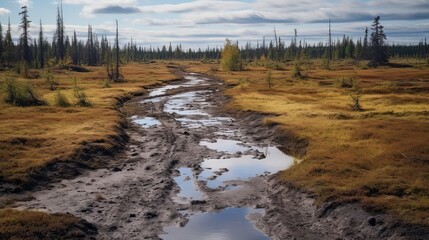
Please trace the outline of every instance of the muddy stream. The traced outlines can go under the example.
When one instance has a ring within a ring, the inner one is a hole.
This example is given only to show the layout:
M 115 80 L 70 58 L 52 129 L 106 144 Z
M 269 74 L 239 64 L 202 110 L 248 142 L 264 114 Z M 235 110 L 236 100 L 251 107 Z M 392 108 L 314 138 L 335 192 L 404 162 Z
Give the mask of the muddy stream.
M 317 218 L 313 205 L 313 201 L 290 193 L 290 198 L 286 198 L 282 188 L 272 186 L 271 175 L 293 165 L 293 159 L 281 151 L 270 140 L 254 134 L 242 122 L 227 115 L 220 110 L 219 106 L 223 104 L 220 92 L 221 82 L 196 74 L 184 74 L 182 81 L 150 90 L 148 95 L 134 99 L 126 104 L 124 110 L 128 116 L 130 125 L 127 131 L 131 139 L 124 155 L 117 158 L 109 168 L 86 172 L 74 179 L 52 184 L 46 189 L 32 193 L 33 200 L 19 203 L 19 207 L 50 212 L 70 213 L 97 225 L 99 239 L 157 239 L 198 240 L 207 239 L 232 240 L 314 238 L 334 239 L 337 235 L 328 220 L 327 225 Z

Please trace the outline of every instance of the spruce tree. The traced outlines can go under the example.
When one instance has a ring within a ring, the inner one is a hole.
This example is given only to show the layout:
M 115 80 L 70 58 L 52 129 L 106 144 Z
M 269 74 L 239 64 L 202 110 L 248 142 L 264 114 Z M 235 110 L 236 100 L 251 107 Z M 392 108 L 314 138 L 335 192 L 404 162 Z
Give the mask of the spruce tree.
M 76 33 L 76 31 L 74 31 L 74 35 L 73 33 L 71 52 L 72 58 L 72 62 L 74 65 L 78 65 L 79 63 L 79 58 L 78 43 Z
M 57 23 L 57 28 L 55 34 L 54 39 L 56 43 L 56 48 L 57 52 L 56 53 L 57 60 L 63 60 L 65 56 L 64 37 L 64 30 L 63 15 L 62 4 L 61 6 L 61 11 L 59 6 L 58 8 L 57 6 L 57 20 L 56 25 Z
M 8 28 L 5 36 L 4 45 L 5 50 L 4 55 L 8 67 L 11 67 L 14 59 L 14 45 L 11 34 L 10 19 L 10 17 L 8 23 Z
M 380 18 L 378 15 L 374 20 L 372 27 L 373 33 L 372 31 L 371 37 L 372 59 L 372 63 L 376 66 L 380 65 L 384 65 L 388 63 L 388 59 L 387 48 L 385 45 L 386 36 L 383 30 L 384 27 L 380 24 Z
M 26 63 L 26 64 L 30 64 L 31 60 L 31 57 L 29 45 L 29 38 L 30 38 L 28 30 L 30 25 L 31 20 L 30 22 L 28 19 L 28 11 L 26 6 L 21 6 L 22 11 L 18 14 L 23 16 L 21 18 L 21 23 L 20 27 L 23 31 L 20 38 L 20 43 L 23 50 L 23 58 Z
M 39 43 L 38 46 L 39 44 L 38 63 L 40 68 L 44 68 L 45 64 L 44 53 L 45 55 L 44 46 L 44 42 L 43 31 L 42 22 L 40 19 L 40 23 L 39 40 L 38 38 Z
M 4 65 L 4 55 L 3 57 L 4 53 L 3 34 L 3 30 L 1 22 L 0 23 L 0 67 Z

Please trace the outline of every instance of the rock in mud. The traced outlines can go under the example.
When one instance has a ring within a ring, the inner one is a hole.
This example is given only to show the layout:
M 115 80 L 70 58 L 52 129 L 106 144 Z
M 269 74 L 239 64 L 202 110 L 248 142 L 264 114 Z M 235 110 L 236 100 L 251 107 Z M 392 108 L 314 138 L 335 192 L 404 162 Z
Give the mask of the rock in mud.
M 144 213 L 144 218 L 147 219 L 152 219 L 157 217 L 158 215 L 158 213 L 154 211 L 152 211 Z
M 111 170 L 114 172 L 119 172 L 123 170 L 117 167 L 115 167 Z
M 375 226 L 376 224 L 376 218 L 374 217 L 369 217 L 368 220 L 367 219 L 369 225 L 371 226 Z
M 193 200 L 189 203 L 192 205 L 200 205 L 205 204 L 208 202 L 205 200 Z

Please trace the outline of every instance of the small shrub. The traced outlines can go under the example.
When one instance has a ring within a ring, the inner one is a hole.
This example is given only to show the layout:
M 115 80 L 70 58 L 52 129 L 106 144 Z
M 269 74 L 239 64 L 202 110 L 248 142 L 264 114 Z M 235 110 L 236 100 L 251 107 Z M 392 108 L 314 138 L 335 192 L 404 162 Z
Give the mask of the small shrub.
M 54 90 L 55 90 L 58 84 L 58 83 L 55 79 L 53 74 L 48 70 L 45 75 L 45 82 L 49 90 L 53 91 Z
M 218 65 L 211 65 L 209 69 L 209 72 L 213 73 L 219 71 L 219 69 Z
M 64 94 L 59 91 L 61 90 L 57 90 L 55 101 L 56 105 L 62 107 L 67 107 L 71 106 L 71 105 L 68 99 Z
M 341 77 L 337 79 L 335 85 L 340 88 L 352 88 L 355 84 L 355 78 L 351 77 L 347 78 L 345 77 Z
M 86 94 L 85 93 L 82 88 L 80 88 L 77 84 L 76 79 L 75 82 L 75 86 L 73 87 L 74 97 L 75 97 L 77 101 L 76 100 L 76 105 L 82 107 L 87 107 L 91 106 L 91 104 L 87 98 Z
M 7 103 L 12 104 L 18 106 L 38 106 L 46 104 L 39 96 L 32 86 L 27 83 L 19 83 L 16 79 L 12 78 L 7 78 L 3 85 L 3 91 L 5 96 L 4 101 Z
M 362 111 L 364 110 L 361 105 L 361 98 L 362 96 L 360 88 L 357 82 L 354 82 L 353 89 L 352 95 L 351 93 L 350 96 L 352 99 L 352 105 L 350 105 L 352 111 Z
M 103 82 L 103 86 L 101 87 L 106 88 L 111 88 L 110 81 L 107 77 Z
M 267 76 L 267 83 L 270 90 L 272 87 L 272 72 L 270 71 L 268 71 Z
M 302 78 L 301 70 L 298 64 L 294 64 L 294 65 L 291 71 L 291 77 L 294 78 Z
M 239 88 L 242 90 L 246 89 L 249 85 L 249 79 L 247 78 L 243 79 L 239 79 Z

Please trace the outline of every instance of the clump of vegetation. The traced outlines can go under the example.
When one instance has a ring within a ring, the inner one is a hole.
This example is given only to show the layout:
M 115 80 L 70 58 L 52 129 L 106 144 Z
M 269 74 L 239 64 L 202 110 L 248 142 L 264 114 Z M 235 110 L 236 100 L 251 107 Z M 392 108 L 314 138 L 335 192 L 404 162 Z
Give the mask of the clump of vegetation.
M 110 80 L 107 78 L 103 81 L 103 83 L 102 87 L 105 88 L 111 88 Z
M 355 84 L 355 78 L 351 77 L 345 77 L 343 76 L 339 78 L 336 81 L 335 85 L 340 88 L 353 88 Z
M 66 96 L 59 90 L 57 90 L 55 100 L 55 105 L 62 107 L 67 107 L 71 106 L 70 102 Z
M 52 91 L 55 90 L 58 84 L 58 83 L 55 79 L 52 73 L 48 70 L 45 75 L 45 81 L 48 88 L 48 89 Z
M 357 82 L 355 82 L 353 86 L 353 91 L 350 95 L 352 99 L 353 104 L 351 106 L 351 110 L 356 111 L 363 111 L 363 109 L 361 105 L 361 98 L 362 96 L 360 88 Z
M 223 69 L 227 71 L 239 71 L 243 70 L 243 65 L 241 60 L 239 51 L 238 46 L 232 44 L 230 40 L 227 39 L 224 48 L 222 52 L 221 64 Z
M 272 87 L 272 72 L 270 71 L 268 71 L 266 81 L 267 79 L 268 88 L 271 89 Z
M 7 78 L 3 85 L 3 91 L 5 96 L 4 101 L 7 103 L 12 104 L 18 106 L 37 106 L 44 105 L 46 102 L 41 99 L 32 86 L 27 83 L 19 83 L 16 79 L 12 78 Z
M 219 71 L 219 67 L 216 65 L 211 65 L 209 69 L 209 72 L 213 73 Z
M 239 88 L 242 90 L 246 89 L 249 85 L 249 79 L 247 78 L 242 78 L 244 79 L 239 79 Z
M 43 212 L 31 211 L 22 211 L 7 209 L 2 209 L 0 212 L 0 239 L 78 239 L 84 236 L 95 235 L 97 231 L 95 227 L 87 222 L 79 219 L 69 214 L 48 214 Z
M 291 77 L 294 78 L 302 78 L 301 70 L 299 65 L 298 64 L 294 64 L 294 65 L 291 71 Z
M 82 107 L 90 107 L 91 105 L 90 101 L 88 99 L 86 94 L 83 89 L 78 86 L 75 78 L 75 84 L 73 88 L 74 96 L 76 99 L 77 100 L 76 105 Z

